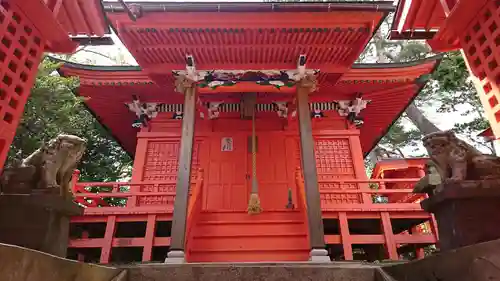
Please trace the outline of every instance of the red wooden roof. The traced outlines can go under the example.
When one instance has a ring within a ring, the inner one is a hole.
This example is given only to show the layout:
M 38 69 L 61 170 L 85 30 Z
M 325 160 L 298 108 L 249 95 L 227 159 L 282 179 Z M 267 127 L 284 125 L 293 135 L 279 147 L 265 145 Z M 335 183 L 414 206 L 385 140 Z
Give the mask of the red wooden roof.
M 479 11 L 491 0 L 400 0 L 397 9 L 389 37 L 392 39 L 427 39 L 429 44 L 434 51 L 448 51 L 460 48 L 459 38 L 471 23 L 479 17 L 485 15 L 479 15 Z
M 398 64 L 355 64 L 340 79 L 336 72 L 323 72 L 318 76 L 319 90 L 311 95 L 311 101 L 321 101 L 348 100 L 353 99 L 356 92 L 364 92 L 364 99 L 372 101 L 362 113 L 365 123 L 361 129 L 361 143 L 364 153 L 368 153 L 417 94 L 426 81 L 421 76 L 431 73 L 439 62 L 440 58 L 436 57 L 417 62 Z M 88 66 L 67 62 L 59 70 L 63 76 L 80 76 L 80 82 L 79 95 L 91 98 L 85 102 L 88 107 L 110 131 L 130 154 L 134 154 L 136 141 L 135 135 L 138 130 L 131 127 L 131 122 L 135 119 L 135 115 L 127 110 L 123 103 L 131 101 L 132 94 L 136 94 L 142 102 L 152 102 L 182 104 L 182 96 L 174 91 L 172 74 L 164 73 L 165 80 L 170 85 L 164 86 L 157 85 L 146 72 L 139 67 L 131 66 Z M 287 94 L 291 91 L 283 91 L 282 95 L 275 93 L 270 94 L 277 99 L 287 99 Z M 215 94 L 207 93 L 201 97 L 208 100 Z M 291 100 L 292 95 L 288 94 Z
M 109 36 L 111 32 L 100 0 L 9 0 L 9 4 L 16 5 L 31 22 L 35 23 L 36 27 L 46 42 L 46 51 L 50 52 L 73 53 L 79 44 L 83 45 L 90 44 L 104 44 L 109 45 L 114 43 Z
M 82 35 L 102 37 L 111 32 L 106 21 L 103 8 L 100 0 L 63 0 L 58 10 L 57 17 L 60 23 L 67 31 L 72 36 Z
M 300 54 L 307 54 L 307 67 L 327 72 L 343 74 L 359 56 L 375 30 L 388 13 L 393 10 L 392 1 L 365 3 L 326 2 L 322 3 L 198 3 L 147 2 L 137 3 L 142 9 L 142 16 L 133 21 L 119 3 L 104 3 L 110 23 L 117 29 L 118 35 L 140 65 L 157 84 L 166 86 L 170 82 L 164 80 L 164 72 L 174 69 L 185 69 L 185 55 L 193 55 L 198 70 L 229 69 L 295 69 Z
M 390 39 L 427 39 L 431 38 L 443 23 L 446 17 L 440 2 L 442 0 L 400 0 L 394 18 L 392 28 L 390 35 Z

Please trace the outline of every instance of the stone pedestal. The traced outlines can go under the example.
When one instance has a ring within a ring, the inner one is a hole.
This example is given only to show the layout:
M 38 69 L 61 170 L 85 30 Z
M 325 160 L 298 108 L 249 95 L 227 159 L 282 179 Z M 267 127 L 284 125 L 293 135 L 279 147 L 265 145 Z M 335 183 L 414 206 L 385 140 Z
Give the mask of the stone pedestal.
M 83 209 L 70 200 L 66 200 L 58 195 L 45 195 L 5 194 L 0 196 L 0 243 L 16 245 L 44 252 L 65 258 L 66 254 L 69 236 L 69 220 L 70 216 L 83 215 Z
M 465 181 L 443 184 L 442 191 L 420 203 L 423 209 L 434 214 L 437 221 L 440 241 L 440 249 L 444 251 L 454 249 L 465 246 L 498 239 L 500 238 L 500 180 L 485 180 L 481 181 Z

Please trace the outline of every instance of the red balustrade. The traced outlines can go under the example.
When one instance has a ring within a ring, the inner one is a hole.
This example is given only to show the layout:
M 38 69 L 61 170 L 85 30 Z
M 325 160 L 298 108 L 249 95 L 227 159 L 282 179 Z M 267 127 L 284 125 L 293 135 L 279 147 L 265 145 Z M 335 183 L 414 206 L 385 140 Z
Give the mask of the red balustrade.
M 387 189 L 386 186 L 392 184 L 407 184 L 411 186 L 420 179 L 371 179 L 367 180 L 349 179 L 322 179 L 320 183 L 320 192 L 324 223 L 334 220 L 338 222 L 339 234 L 325 233 L 325 242 L 330 245 L 341 244 L 346 261 L 354 259 L 353 245 L 364 244 L 374 244 L 383 245 L 386 250 L 386 256 L 393 261 L 399 259 L 398 249 L 410 244 L 417 249 L 416 254 L 418 258 L 423 257 L 423 246 L 438 243 L 437 227 L 432 215 L 422 210 L 418 201 L 391 202 L 387 200 L 379 200 L 375 198 L 386 198 L 396 194 L 405 194 L 409 198 L 426 198 L 423 194 L 413 194 L 411 189 Z M 170 181 L 88 183 L 76 182 L 76 173 L 72 183 L 76 202 L 85 206 L 84 216 L 72 218 L 72 224 L 99 223 L 106 225 L 103 237 L 88 238 L 88 234 L 85 230 L 77 239 L 71 239 L 69 247 L 75 250 L 94 248 L 100 248 L 100 257 L 97 262 L 110 263 L 111 248 L 128 247 L 143 247 L 142 261 L 151 261 L 153 249 L 159 247 L 169 247 L 171 237 L 160 237 L 155 234 L 155 227 L 162 222 L 171 222 L 175 190 L 162 191 L 162 187 L 169 186 L 176 183 Z M 203 172 L 200 170 L 197 178 L 193 183 L 188 209 L 186 235 L 188 235 L 197 214 L 202 210 Z M 137 222 L 146 223 L 146 230 L 143 237 L 115 237 L 117 223 Z M 380 220 L 380 234 L 365 234 L 351 233 L 350 228 L 356 220 Z M 298 193 L 295 205 L 301 208 L 307 208 L 302 176 L 299 170 L 296 175 L 296 181 Z M 88 190 L 100 188 L 100 192 L 92 192 Z M 141 204 L 141 202 L 153 202 L 158 204 Z M 408 225 L 408 229 L 401 229 L 401 225 Z M 354 198 L 352 204 L 345 198 Z M 121 205 L 112 205 L 122 199 Z

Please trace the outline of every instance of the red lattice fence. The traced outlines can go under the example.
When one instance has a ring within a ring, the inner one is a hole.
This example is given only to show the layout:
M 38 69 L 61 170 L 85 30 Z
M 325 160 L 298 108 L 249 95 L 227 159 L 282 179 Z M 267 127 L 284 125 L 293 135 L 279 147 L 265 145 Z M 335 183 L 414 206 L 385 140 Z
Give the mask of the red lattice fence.
M 494 133 L 498 138 L 500 135 L 500 58 L 500 0 L 488 1 L 488 3 L 478 14 L 476 18 L 463 34 L 462 38 L 460 38 L 461 44 L 470 69 L 474 76 L 474 81 L 480 98 L 484 107 Z
M 0 4 L 0 24 L 1 28 L 0 57 L 0 169 L 3 167 L 9 148 L 14 136 L 19 122 L 22 116 L 25 104 L 29 95 L 32 84 L 37 72 L 37 68 L 44 50 L 44 45 L 40 35 L 32 22 L 30 22 L 16 6 L 10 6 L 7 2 Z

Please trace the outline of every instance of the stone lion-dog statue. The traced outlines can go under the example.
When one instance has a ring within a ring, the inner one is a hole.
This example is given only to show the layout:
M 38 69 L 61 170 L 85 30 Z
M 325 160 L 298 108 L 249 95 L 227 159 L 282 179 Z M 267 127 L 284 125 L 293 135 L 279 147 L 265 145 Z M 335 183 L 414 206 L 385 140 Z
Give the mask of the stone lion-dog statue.
M 423 144 L 436 168 L 444 183 L 472 180 L 500 179 L 500 158 L 496 156 L 484 154 L 475 148 L 459 138 L 451 131 L 444 131 L 428 134 L 422 139 Z
M 58 193 L 65 198 L 71 197 L 70 183 L 73 172 L 85 152 L 87 141 L 77 136 L 61 134 L 42 146 L 29 156 L 12 167 L 5 169 L 0 177 L 0 185 L 2 193 L 34 193 L 38 192 L 45 193 Z

